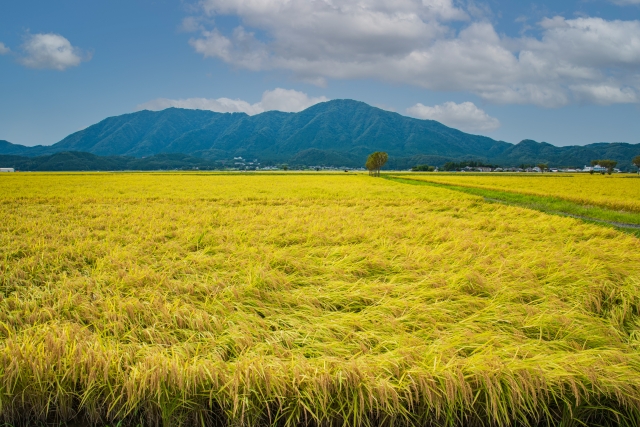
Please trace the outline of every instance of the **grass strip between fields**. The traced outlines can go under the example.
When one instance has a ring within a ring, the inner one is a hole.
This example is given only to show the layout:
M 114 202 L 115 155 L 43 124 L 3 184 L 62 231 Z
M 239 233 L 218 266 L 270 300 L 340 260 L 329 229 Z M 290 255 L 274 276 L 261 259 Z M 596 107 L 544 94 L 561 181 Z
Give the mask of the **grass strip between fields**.
M 640 214 L 629 212 L 612 210 L 596 206 L 585 205 L 552 196 L 538 196 L 513 192 L 493 190 L 475 187 L 459 186 L 390 175 L 383 175 L 385 179 L 401 183 L 413 185 L 424 185 L 449 189 L 483 197 L 486 202 L 500 203 L 532 209 L 550 214 L 568 216 L 591 223 L 613 227 L 617 229 L 640 237 Z

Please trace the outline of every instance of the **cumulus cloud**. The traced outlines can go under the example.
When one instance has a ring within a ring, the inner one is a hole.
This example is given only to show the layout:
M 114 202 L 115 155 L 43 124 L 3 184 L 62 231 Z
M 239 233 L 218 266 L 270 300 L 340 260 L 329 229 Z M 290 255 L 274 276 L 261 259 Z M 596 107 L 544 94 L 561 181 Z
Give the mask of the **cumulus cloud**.
M 638 96 L 635 90 L 629 87 L 620 88 L 616 85 L 598 84 L 596 85 L 576 85 L 570 86 L 570 88 L 578 100 L 585 103 L 593 103 L 603 105 L 607 105 L 619 103 L 634 103 L 638 102 Z
M 201 0 L 202 15 L 209 19 L 222 15 L 237 16 L 242 24 L 227 33 L 214 26 L 203 28 L 189 41 L 195 51 L 207 57 L 216 58 L 234 66 L 251 70 L 288 70 L 299 79 L 321 85 L 328 79 L 372 78 L 414 85 L 435 90 L 470 92 L 494 103 L 517 103 L 556 107 L 575 102 L 593 102 L 597 103 L 628 102 L 640 88 L 640 20 L 608 20 L 586 17 L 571 19 L 552 17 L 539 22 L 540 37 L 508 37 L 498 34 L 492 24 L 483 18 L 469 6 L 465 10 L 451 0 L 301 0 Z
M 268 53 L 263 43 L 259 42 L 254 36 L 254 33 L 246 32 L 243 27 L 236 27 L 231 38 L 228 38 L 222 35 L 216 30 L 202 32 L 202 38 L 196 39 L 191 39 L 190 43 L 196 51 L 202 54 L 206 57 L 216 57 L 240 67 L 256 71 L 265 68 L 268 58 Z
M 78 66 L 84 60 L 89 60 L 91 56 L 85 54 L 79 49 L 75 47 L 64 37 L 58 34 L 50 33 L 46 34 L 38 34 L 30 35 L 22 46 L 25 54 L 20 60 L 22 64 L 30 68 L 51 69 L 62 71 L 70 67 Z
M 265 91 L 260 102 L 251 104 L 243 100 L 238 99 L 220 98 L 216 99 L 198 98 L 192 98 L 177 100 L 163 98 L 159 98 L 137 106 L 139 110 L 145 109 L 157 111 L 172 107 L 190 109 L 208 110 L 221 113 L 232 112 L 241 112 L 250 115 L 254 115 L 267 111 L 276 110 L 286 112 L 299 112 L 317 103 L 327 101 L 327 97 L 310 97 L 305 93 L 287 89 L 277 88 L 271 91 Z
M 424 45 L 448 30 L 437 22 L 468 19 L 467 13 L 453 6 L 452 0 L 370 0 L 366 1 L 344 0 L 334 2 L 299 0 L 268 0 L 257 2 L 253 0 L 205 0 L 202 4 L 207 15 L 236 15 L 242 18 L 246 26 L 238 26 L 228 37 L 216 31 L 204 31 L 201 37 L 190 41 L 195 49 L 206 56 L 216 57 L 243 67 L 250 51 L 256 54 L 263 60 L 255 67 L 263 68 L 268 65 L 263 61 L 268 54 L 281 61 L 292 59 L 313 63 L 324 58 L 335 58 L 344 61 L 353 59 L 354 54 L 363 58 L 381 54 L 395 56 L 409 53 L 416 41 Z M 255 28 L 268 33 L 273 42 L 267 45 L 256 40 L 252 31 L 247 31 L 245 27 Z
M 5 45 L 3 44 L 5 43 L 0 42 L 0 55 L 8 54 L 11 50 Z
M 406 110 L 409 115 L 417 118 L 435 120 L 448 126 L 468 132 L 489 132 L 497 129 L 501 126 L 499 120 L 490 116 L 484 111 L 471 102 L 465 102 L 458 104 L 454 102 L 446 102 L 442 104 L 434 106 L 428 106 L 418 103 Z

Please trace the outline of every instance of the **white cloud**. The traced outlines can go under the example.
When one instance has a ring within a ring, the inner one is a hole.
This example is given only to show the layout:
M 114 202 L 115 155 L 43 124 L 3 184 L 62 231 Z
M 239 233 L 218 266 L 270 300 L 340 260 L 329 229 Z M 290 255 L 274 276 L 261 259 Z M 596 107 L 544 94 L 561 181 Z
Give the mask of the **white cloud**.
M 0 43 L 0 55 L 8 54 L 11 50 L 5 45 L 1 42 Z
M 220 34 L 217 30 L 209 31 L 203 31 L 201 39 L 191 39 L 189 42 L 194 48 L 198 52 L 202 54 L 206 57 L 216 57 L 240 67 L 256 71 L 265 68 L 268 57 L 268 53 L 263 44 L 254 38 L 254 34 L 245 32 L 244 27 L 236 27 L 233 32 L 232 38 L 230 39 Z
M 347 0 L 332 1 L 284 0 L 204 0 L 202 4 L 207 15 L 238 15 L 246 25 L 238 26 L 231 37 L 225 37 L 216 32 L 204 32 L 203 37 L 192 42 L 197 51 L 209 56 L 216 56 L 228 62 L 244 64 L 249 40 L 253 43 L 253 50 L 269 52 L 282 59 L 295 58 L 302 60 L 313 61 L 326 57 L 349 60 L 355 53 L 359 56 L 377 55 L 381 52 L 387 55 L 401 55 L 410 52 L 416 42 L 425 45 L 448 30 L 437 21 L 468 19 L 467 13 L 453 6 L 452 0 L 367 0 L 363 1 Z M 267 32 L 273 41 L 268 46 L 253 40 L 253 31 L 246 32 L 245 27 L 254 28 Z M 221 49 L 221 36 L 233 43 L 237 50 Z
M 179 28 L 181 31 L 188 32 L 195 32 L 200 30 L 204 30 L 204 28 L 197 17 L 190 16 L 183 19 Z
M 272 91 L 264 91 L 260 104 L 264 111 L 275 110 L 287 112 L 298 112 L 318 103 L 328 101 L 328 98 L 323 96 L 310 98 L 307 94 L 299 91 L 277 88 Z
M 194 49 L 206 57 L 216 58 L 236 67 L 252 70 L 287 70 L 300 80 L 322 85 L 329 79 L 372 78 L 414 85 L 435 90 L 471 92 L 490 102 L 534 104 L 549 107 L 557 107 L 573 102 L 593 102 L 598 103 L 627 102 L 640 86 L 640 20 L 614 21 L 587 17 L 572 19 L 559 17 L 547 18 L 537 24 L 542 36 L 510 38 L 502 35 L 468 3 L 466 11 L 450 0 L 201 0 L 203 16 L 209 19 L 223 14 L 239 17 L 241 24 L 228 34 L 210 25 L 189 41 Z M 618 89 L 622 96 L 613 96 L 611 90 L 593 90 L 586 97 L 584 87 L 601 87 Z M 452 21 L 463 22 L 462 30 L 455 30 Z
M 528 39 L 523 41 L 524 51 L 533 53 L 542 60 L 550 62 L 555 61 L 558 72 L 569 77 L 591 77 L 593 72 L 601 71 L 606 67 L 635 67 L 640 65 L 640 21 L 609 21 L 599 18 L 580 18 L 568 20 L 558 16 L 552 19 L 546 18 L 538 24 L 545 31 L 541 41 Z
M 317 103 L 327 101 L 327 97 L 310 97 L 305 93 L 299 91 L 277 88 L 271 91 L 265 91 L 260 102 L 252 104 L 240 99 L 235 100 L 227 98 L 210 99 L 204 98 L 192 98 L 177 100 L 163 98 L 159 98 L 137 106 L 138 110 L 146 109 L 157 111 L 172 107 L 190 109 L 210 110 L 211 111 L 224 113 L 229 112 L 241 112 L 251 115 L 259 114 L 265 111 L 276 110 L 286 112 L 299 112 Z
M 69 41 L 64 37 L 58 34 L 49 33 L 47 34 L 38 34 L 30 35 L 22 46 L 25 54 L 20 60 L 22 64 L 30 68 L 53 69 L 61 71 L 78 65 L 84 60 L 90 60 L 90 55 L 84 55 L 80 49 L 73 47 Z
M 587 103 L 593 103 L 603 105 L 608 105 L 618 103 L 634 103 L 638 102 L 638 96 L 637 91 L 629 87 L 620 88 L 616 85 L 598 84 L 596 85 L 575 85 L 570 87 L 575 96 L 579 101 Z
M 459 104 L 452 102 L 445 102 L 444 104 L 433 106 L 428 106 L 418 103 L 406 110 L 408 114 L 414 117 L 424 119 L 435 120 L 448 126 L 468 132 L 490 132 L 499 128 L 500 124 L 499 120 L 490 116 L 484 111 L 471 102 L 464 102 Z
M 227 98 L 210 99 L 206 98 L 192 98 L 173 100 L 175 99 L 159 98 L 137 106 L 138 110 L 148 110 L 157 111 L 172 107 L 188 109 L 207 110 L 223 113 L 230 112 L 242 112 L 251 115 L 257 114 L 265 111 L 260 108 L 259 103 L 253 105 L 245 101 L 238 99 L 235 100 Z

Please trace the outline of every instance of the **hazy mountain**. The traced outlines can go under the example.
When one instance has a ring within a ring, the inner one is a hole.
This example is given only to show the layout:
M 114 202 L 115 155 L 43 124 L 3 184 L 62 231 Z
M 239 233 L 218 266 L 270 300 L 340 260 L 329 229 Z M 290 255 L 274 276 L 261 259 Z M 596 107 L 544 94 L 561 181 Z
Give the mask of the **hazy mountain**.
M 234 157 L 257 158 L 262 164 L 277 163 L 304 165 L 361 166 L 369 153 L 379 150 L 389 152 L 390 158 L 389 165 L 398 168 L 406 168 L 419 163 L 439 165 L 451 160 L 479 160 L 496 164 L 510 165 L 545 162 L 553 166 L 581 166 L 597 158 L 612 158 L 627 166 L 634 155 L 640 154 L 640 144 L 602 143 L 570 147 L 556 147 L 550 144 L 526 140 L 516 145 L 482 136 L 468 134 L 434 121 L 414 119 L 351 100 L 334 100 L 315 105 L 299 113 L 267 112 L 253 116 L 242 113 L 217 113 L 209 111 L 170 108 L 159 112 L 143 111 L 109 118 L 71 135 L 51 146 L 25 147 L 0 140 L 0 153 L 33 157 L 63 152 L 86 152 L 102 156 L 127 156 L 140 158 L 165 153 L 180 153 L 213 161 L 230 160 Z
M 0 154 L 13 155 L 28 155 L 35 152 L 34 147 L 28 147 L 16 144 L 13 144 L 5 140 L 0 140 Z
M 617 143 L 596 143 L 583 146 L 576 146 L 558 147 L 544 142 L 540 143 L 530 140 L 524 140 L 511 147 L 495 160 L 497 163 L 513 165 L 518 165 L 522 163 L 547 163 L 551 166 L 561 167 L 566 166 L 572 166 L 581 167 L 590 164 L 591 160 L 602 159 L 611 159 L 619 161 L 619 167 L 628 168 L 632 166 L 631 159 L 640 153 L 640 144 Z

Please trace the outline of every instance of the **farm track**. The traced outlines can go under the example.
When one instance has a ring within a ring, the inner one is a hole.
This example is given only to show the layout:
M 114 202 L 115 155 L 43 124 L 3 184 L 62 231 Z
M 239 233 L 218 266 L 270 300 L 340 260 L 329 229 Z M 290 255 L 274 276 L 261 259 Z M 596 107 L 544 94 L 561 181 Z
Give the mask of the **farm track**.
M 547 200 L 554 199 L 549 197 L 527 195 L 527 198 L 539 202 L 535 203 L 520 202 L 504 198 L 494 197 L 502 193 L 504 196 L 523 195 L 520 193 L 494 190 L 490 190 L 478 187 L 458 186 L 444 183 L 393 176 L 384 176 L 384 178 L 390 180 L 411 185 L 426 185 L 435 187 L 446 188 L 455 191 L 482 196 L 484 201 L 492 203 L 498 203 L 510 206 L 515 206 L 540 211 L 549 214 L 569 217 L 592 223 L 611 226 L 633 234 L 639 234 L 636 230 L 640 230 L 640 224 L 636 224 L 627 222 L 613 221 L 595 217 L 577 214 L 561 210 L 549 209 Z M 565 201 L 565 203 L 570 203 L 579 206 L 586 207 L 575 202 Z M 487 192 L 492 196 L 486 196 Z
M 537 208 L 533 205 L 521 204 L 517 204 L 503 200 L 495 198 L 484 197 L 484 201 L 499 203 L 511 206 L 518 206 L 542 211 L 546 213 L 563 216 L 566 216 L 591 222 L 606 224 L 621 228 L 632 229 L 640 230 L 640 225 L 636 224 L 625 223 L 605 220 L 579 215 L 569 213 L 560 211 L 550 211 Z
M 640 177 L 632 176 L 615 176 L 556 174 L 473 174 L 431 173 L 391 174 L 400 177 L 406 177 L 412 180 L 483 190 L 491 197 L 491 191 L 496 191 L 500 199 L 507 192 L 509 201 L 530 202 L 527 198 L 543 198 L 544 204 L 551 204 L 551 210 L 567 211 L 570 213 L 618 222 L 640 224 L 640 186 L 637 181 Z M 579 205 L 583 211 L 588 208 L 589 212 L 575 212 Z M 599 211 L 598 207 L 609 212 Z M 559 206 L 564 202 L 566 206 Z

